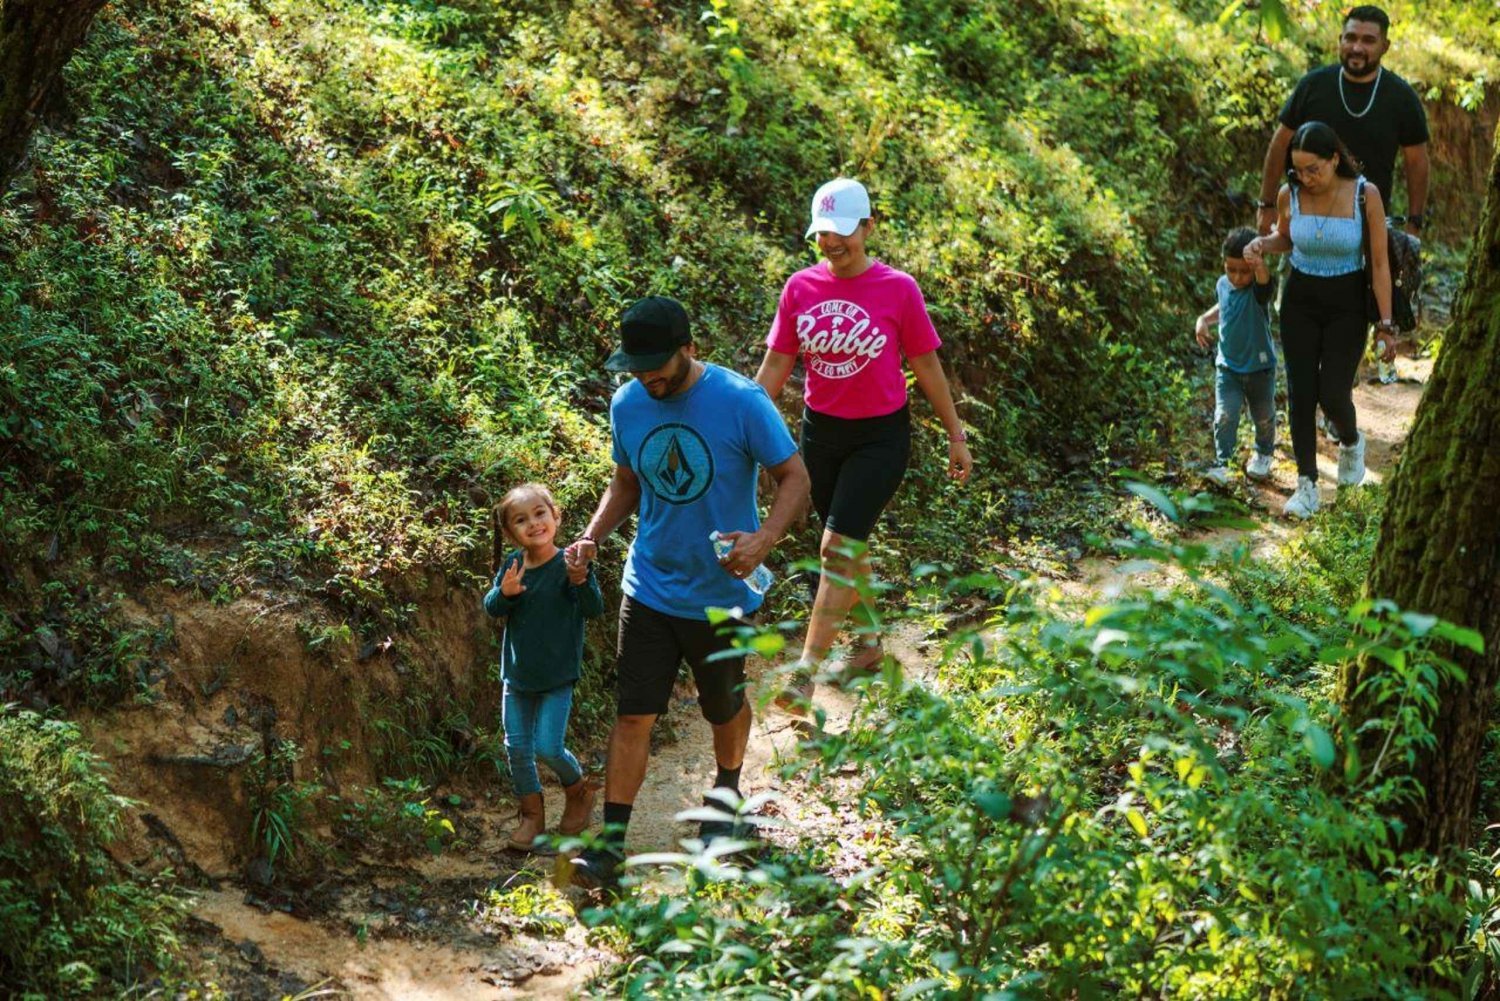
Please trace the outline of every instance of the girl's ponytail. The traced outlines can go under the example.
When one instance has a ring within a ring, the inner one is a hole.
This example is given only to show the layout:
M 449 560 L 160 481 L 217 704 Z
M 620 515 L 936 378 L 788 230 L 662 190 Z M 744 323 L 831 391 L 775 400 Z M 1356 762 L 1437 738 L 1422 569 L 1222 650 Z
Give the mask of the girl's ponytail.
M 492 533 L 492 546 L 491 575 L 498 574 L 500 570 L 505 554 L 505 537 L 503 529 L 503 504 L 492 507 L 490 517 Z

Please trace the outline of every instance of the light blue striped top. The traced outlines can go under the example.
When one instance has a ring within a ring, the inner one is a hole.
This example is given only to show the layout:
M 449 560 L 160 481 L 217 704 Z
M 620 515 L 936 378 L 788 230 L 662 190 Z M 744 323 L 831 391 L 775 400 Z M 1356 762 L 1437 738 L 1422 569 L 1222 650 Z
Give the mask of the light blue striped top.
M 1290 197 L 1290 234 L 1293 246 L 1290 257 L 1292 266 L 1305 274 L 1322 277 L 1333 277 L 1363 270 L 1363 226 L 1359 214 L 1359 197 L 1354 198 L 1354 208 L 1352 216 L 1324 216 L 1301 213 L 1298 187 L 1293 185 Z M 1356 184 L 1364 184 L 1361 176 Z

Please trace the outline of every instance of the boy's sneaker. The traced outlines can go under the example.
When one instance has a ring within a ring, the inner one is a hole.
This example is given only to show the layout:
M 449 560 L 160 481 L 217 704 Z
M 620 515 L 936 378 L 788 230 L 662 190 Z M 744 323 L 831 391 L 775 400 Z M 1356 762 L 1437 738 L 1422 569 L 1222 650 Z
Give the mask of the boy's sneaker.
M 1316 482 L 1311 478 L 1299 476 L 1296 490 L 1283 508 L 1283 515 L 1300 519 L 1310 518 L 1320 507 L 1320 499 Z
M 1220 464 L 1215 464 L 1207 469 L 1204 474 L 1205 479 L 1217 486 L 1224 487 L 1228 487 L 1230 480 L 1230 474 L 1227 466 Z
M 1265 480 L 1269 478 L 1272 471 L 1273 457 L 1269 455 L 1263 455 L 1259 453 L 1255 453 L 1246 465 L 1245 472 L 1246 476 L 1254 480 Z
M 1357 486 L 1363 481 L 1366 472 L 1365 461 L 1366 438 L 1361 431 L 1356 443 L 1348 446 L 1340 445 L 1338 452 L 1338 468 L 1337 481 L 1339 486 Z
M 624 860 L 614 852 L 598 848 L 589 848 L 571 860 L 570 884 L 589 889 L 612 889 L 619 884 L 619 871 Z

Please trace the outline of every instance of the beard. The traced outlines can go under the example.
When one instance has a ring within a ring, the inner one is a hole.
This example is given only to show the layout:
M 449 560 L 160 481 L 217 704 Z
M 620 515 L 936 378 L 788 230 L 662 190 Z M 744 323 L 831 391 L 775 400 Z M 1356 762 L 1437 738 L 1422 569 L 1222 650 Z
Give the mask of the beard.
M 1364 76 L 1373 73 L 1378 69 L 1380 62 L 1378 57 L 1373 58 L 1366 56 L 1340 55 L 1340 61 L 1341 67 L 1346 74 L 1353 77 Z
M 663 376 L 659 385 L 647 384 L 646 388 L 649 396 L 655 399 L 664 399 L 674 395 L 680 391 L 692 371 L 692 360 L 678 355 L 678 361 L 682 362 L 673 371 Z

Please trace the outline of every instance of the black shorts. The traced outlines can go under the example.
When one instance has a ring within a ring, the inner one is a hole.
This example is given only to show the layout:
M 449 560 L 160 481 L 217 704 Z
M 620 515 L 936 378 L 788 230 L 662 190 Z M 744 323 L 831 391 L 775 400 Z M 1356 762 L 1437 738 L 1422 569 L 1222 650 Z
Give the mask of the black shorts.
M 749 624 L 737 618 L 716 626 L 704 620 L 688 619 L 666 614 L 625 596 L 620 607 L 617 655 L 617 715 L 659 715 L 667 711 L 681 661 L 686 660 L 692 671 L 702 713 L 710 724 L 719 725 L 733 720 L 744 704 L 745 669 L 743 655 L 709 659 L 713 654 L 733 649 L 732 639 L 736 628 Z
M 850 540 L 867 541 L 884 508 L 901 484 L 909 461 L 911 442 L 909 408 L 904 405 L 900 410 L 885 416 L 858 419 L 838 418 L 804 408 L 801 429 L 801 448 L 811 481 L 812 501 L 824 527 Z

